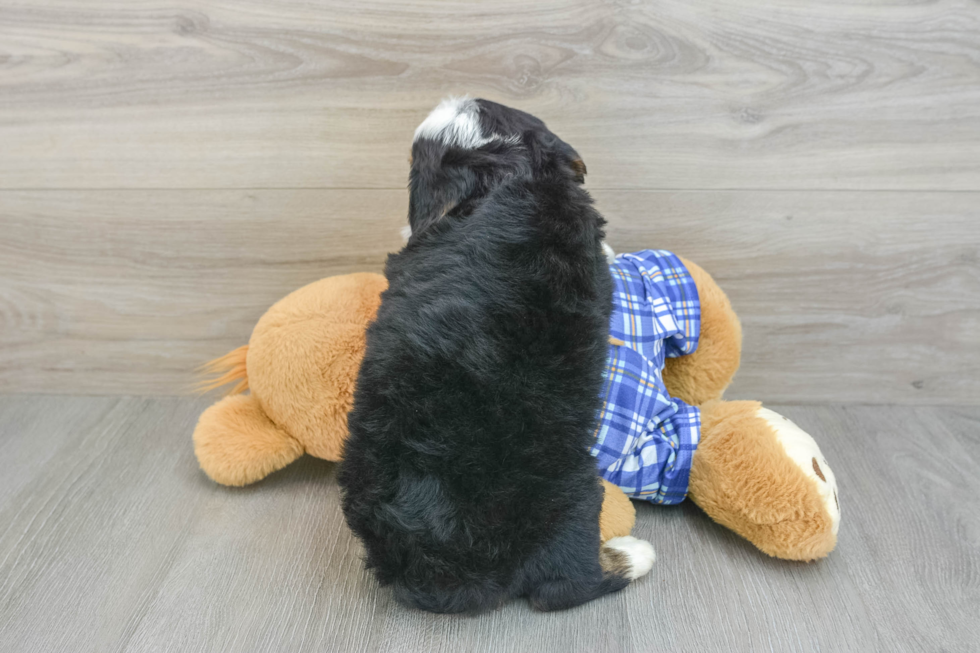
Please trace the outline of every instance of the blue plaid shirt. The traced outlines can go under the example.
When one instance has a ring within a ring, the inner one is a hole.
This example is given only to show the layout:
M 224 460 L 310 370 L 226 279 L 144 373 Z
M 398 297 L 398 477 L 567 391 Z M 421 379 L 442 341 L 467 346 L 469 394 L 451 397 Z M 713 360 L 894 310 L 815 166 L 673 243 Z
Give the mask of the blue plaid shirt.
M 602 391 L 603 404 L 599 412 L 595 443 L 590 453 L 596 457 L 601 476 L 622 489 L 628 496 L 663 504 L 679 504 L 686 496 L 692 457 L 699 441 L 700 413 L 697 408 L 669 396 L 662 379 L 665 358 L 690 354 L 696 350 L 700 331 L 700 304 L 695 282 L 677 256 L 665 250 L 644 250 L 636 253 L 619 255 L 610 266 L 614 285 L 610 336 L 624 344 L 610 344 Z

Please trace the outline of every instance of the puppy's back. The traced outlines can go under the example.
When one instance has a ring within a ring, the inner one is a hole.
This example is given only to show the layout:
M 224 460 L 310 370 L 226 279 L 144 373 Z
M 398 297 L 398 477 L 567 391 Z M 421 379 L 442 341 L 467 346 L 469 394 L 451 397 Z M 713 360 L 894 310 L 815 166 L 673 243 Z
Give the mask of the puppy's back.
M 585 192 L 565 173 L 512 176 L 496 184 L 470 213 L 437 220 L 414 234 L 404 251 L 390 257 L 385 271 L 390 284 L 371 328 L 349 419 L 350 432 L 340 473 L 346 519 L 367 549 L 367 562 L 382 584 L 394 584 L 398 599 L 419 608 L 441 612 L 487 609 L 514 595 L 530 594 L 540 608 L 565 607 L 625 586 L 630 577 L 609 560 L 607 573 L 600 568 L 598 518 L 602 497 L 594 462 L 588 453 L 599 398 L 611 300 L 611 284 L 601 245 L 603 223 Z M 556 586 L 565 577 L 574 578 L 570 585 Z

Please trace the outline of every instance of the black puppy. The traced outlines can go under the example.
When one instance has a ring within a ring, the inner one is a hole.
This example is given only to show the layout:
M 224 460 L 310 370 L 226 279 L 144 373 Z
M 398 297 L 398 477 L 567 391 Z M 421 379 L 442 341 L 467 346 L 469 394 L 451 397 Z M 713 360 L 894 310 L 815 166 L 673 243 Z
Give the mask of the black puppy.
M 604 221 L 581 186 L 586 169 L 576 152 L 531 115 L 484 100 L 451 99 L 441 103 L 417 129 L 412 150 L 409 216 L 411 236 L 406 248 L 387 259 L 388 284 L 375 322 L 370 327 L 349 421 L 350 433 L 339 474 L 345 519 L 367 548 L 367 563 L 382 584 L 393 584 L 396 598 L 411 606 L 438 612 L 474 611 L 496 606 L 511 597 L 528 595 L 536 609 L 565 609 L 620 589 L 649 570 L 655 554 L 648 543 L 628 536 L 600 544 L 598 520 L 603 494 L 589 450 L 595 426 L 611 308 L 611 279 L 601 245 Z

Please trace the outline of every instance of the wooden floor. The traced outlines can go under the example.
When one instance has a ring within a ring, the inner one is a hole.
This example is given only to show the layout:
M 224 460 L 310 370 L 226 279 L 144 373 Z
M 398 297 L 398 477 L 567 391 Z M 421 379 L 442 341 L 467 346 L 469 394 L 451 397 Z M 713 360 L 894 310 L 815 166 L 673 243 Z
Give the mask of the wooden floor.
M 838 547 L 827 560 L 809 565 L 769 559 L 687 503 L 673 508 L 639 505 L 635 533 L 655 544 L 659 559 L 649 575 L 620 593 L 563 613 L 539 614 L 521 600 L 481 616 L 440 616 L 405 610 L 363 571 L 359 547 L 340 516 L 334 465 L 307 457 L 251 488 L 231 489 L 212 484 L 197 468 L 190 441 L 192 427 L 206 399 L 22 396 L 0 398 L 0 648 L 17 653 L 147 651 L 390 651 L 394 653 L 476 651 L 561 653 L 618 651 L 970 651 L 980 637 L 980 408 L 842 407 L 777 406 L 779 410 L 818 437 L 840 483 L 842 522 Z

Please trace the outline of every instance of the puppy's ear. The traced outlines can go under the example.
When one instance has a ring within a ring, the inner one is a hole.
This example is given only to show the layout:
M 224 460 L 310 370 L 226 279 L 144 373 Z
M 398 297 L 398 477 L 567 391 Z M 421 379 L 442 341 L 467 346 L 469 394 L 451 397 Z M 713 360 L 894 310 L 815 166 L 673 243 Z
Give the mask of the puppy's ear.
M 461 153 L 453 148 L 453 152 L 442 143 L 429 140 L 415 141 L 412 150 L 412 164 L 409 177 L 409 222 L 412 234 L 420 234 L 437 222 L 474 192 L 477 184 L 476 174 L 470 167 L 447 159 L 457 159 Z
M 587 170 L 583 160 L 576 150 L 549 131 L 543 130 L 535 130 L 524 134 L 524 139 L 532 153 L 533 165 L 536 170 L 543 171 L 556 169 L 562 173 L 568 175 L 578 184 L 584 184 Z
M 579 184 L 584 184 L 587 171 L 586 165 L 576 150 L 566 143 L 556 138 L 558 142 L 556 149 L 563 165 L 570 171 L 575 182 Z

